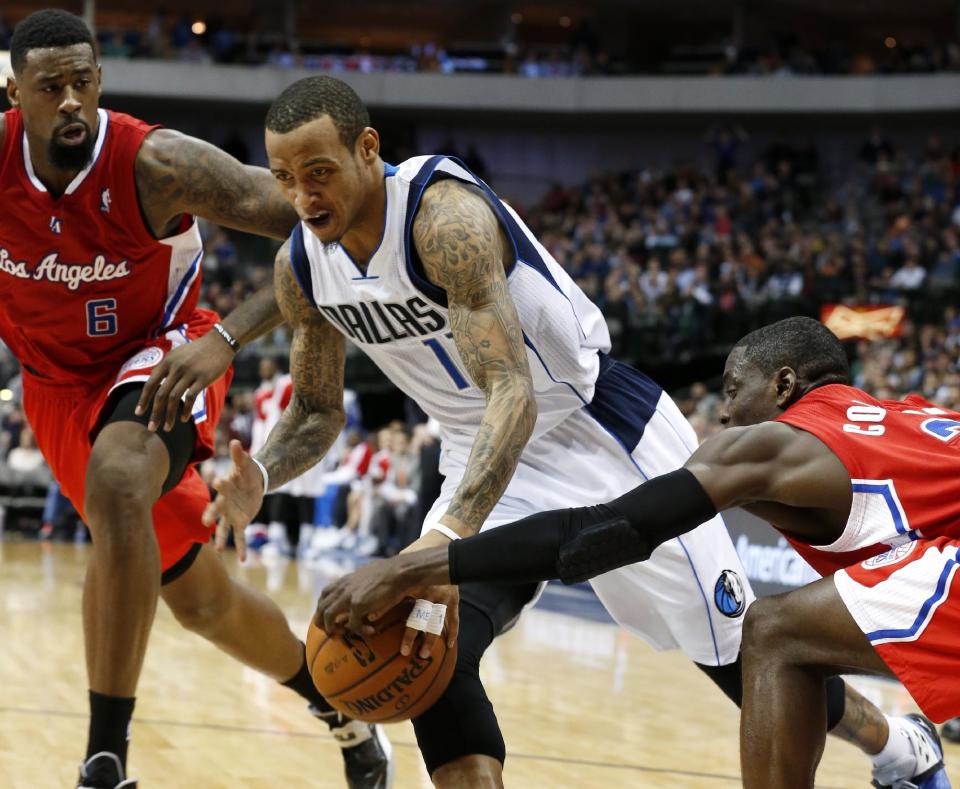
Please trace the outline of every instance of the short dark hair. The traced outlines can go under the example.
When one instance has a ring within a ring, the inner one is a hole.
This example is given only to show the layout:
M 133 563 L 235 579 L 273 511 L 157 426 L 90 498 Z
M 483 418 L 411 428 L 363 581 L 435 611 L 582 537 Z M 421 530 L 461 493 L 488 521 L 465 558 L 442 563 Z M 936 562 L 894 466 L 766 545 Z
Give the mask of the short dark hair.
M 96 59 L 96 49 L 93 36 L 83 19 L 71 13 L 58 9 L 45 9 L 29 15 L 16 26 L 10 41 L 10 59 L 12 68 L 15 74 L 20 74 L 26 62 L 28 52 L 34 49 L 64 47 L 88 43 Z
M 265 123 L 267 129 L 276 133 L 285 134 L 323 115 L 329 115 L 344 145 L 351 150 L 364 128 L 370 125 L 369 113 L 356 92 L 343 81 L 327 76 L 312 76 L 300 80 L 287 87 L 272 104 L 267 113 Z
M 782 367 L 791 367 L 799 375 L 802 393 L 830 383 L 849 384 L 850 378 L 848 361 L 842 345 L 835 334 L 818 321 L 805 317 L 791 317 L 760 328 L 746 335 L 733 348 L 744 348 L 745 359 L 756 366 L 765 375 L 772 375 Z

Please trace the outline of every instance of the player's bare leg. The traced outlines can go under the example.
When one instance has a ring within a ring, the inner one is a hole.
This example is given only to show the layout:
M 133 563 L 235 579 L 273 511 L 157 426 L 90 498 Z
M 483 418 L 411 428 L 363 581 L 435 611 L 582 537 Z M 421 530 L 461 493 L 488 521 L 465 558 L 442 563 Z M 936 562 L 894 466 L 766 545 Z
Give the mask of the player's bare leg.
M 280 682 L 286 681 L 295 675 L 303 663 L 303 645 L 292 632 L 284 615 L 276 604 L 263 594 L 230 578 L 214 548 L 208 544 L 201 549 L 191 567 L 176 580 L 162 587 L 161 595 L 181 625 L 205 638 L 233 657 Z
M 94 443 L 87 468 L 85 511 L 93 542 L 92 556 L 88 565 L 83 594 L 83 616 L 86 657 L 89 681 L 91 716 L 87 758 L 104 751 L 115 755 L 122 768 L 126 761 L 127 729 L 133 709 L 134 697 L 155 612 L 160 585 L 160 555 L 152 527 L 151 510 L 168 472 L 169 458 L 164 442 L 141 426 L 130 422 L 105 425 Z
M 745 787 L 812 787 L 826 737 L 826 697 L 824 691 L 824 678 L 840 673 L 865 673 L 891 676 L 890 670 L 869 643 L 843 604 L 830 577 L 787 594 L 758 600 L 748 611 L 744 627 L 743 650 L 744 695 L 741 722 L 741 762 Z M 849 690 L 843 718 L 831 732 L 854 744 L 875 760 L 888 748 L 910 759 L 910 739 L 899 732 L 891 732 L 888 718 L 865 698 Z
M 84 618 L 87 662 L 91 690 L 116 696 L 133 696 L 141 669 L 160 587 L 160 557 L 152 526 L 151 510 L 160 493 L 169 465 L 168 453 L 162 441 L 139 424 L 125 422 L 106 425 L 96 439 L 88 464 L 85 509 L 93 544 L 84 590 Z
M 352 787 L 388 787 L 391 770 L 390 747 L 381 729 L 339 716 L 317 691 L 306 664 L 304 645 L 292 632 L 286 618 L 276 603 L 261 593 L 230 578 L 212 545 L 202 547 L 190 568 L 180 577 L 161 588 L 161 595 L 181 625 L 206 639 L 234 658 L 274 679 L 297 693 L 308 702 L 314 715 L 326 722 L 342 749 L 348 785 Z
M 486 755 L 472 755 L 461 758 L 437 768 L 431 777 L 434 784 L 439 789 L 499 789 L 503 787 L 502 766 L 498 760 Z

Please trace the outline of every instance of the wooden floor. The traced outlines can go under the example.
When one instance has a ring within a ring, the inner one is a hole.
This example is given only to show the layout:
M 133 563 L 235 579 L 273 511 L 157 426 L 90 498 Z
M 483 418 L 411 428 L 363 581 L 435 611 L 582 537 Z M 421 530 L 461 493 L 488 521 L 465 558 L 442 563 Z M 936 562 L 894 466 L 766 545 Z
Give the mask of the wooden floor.
M 483 663 L 483 678 L 498 713 L 509 750 L 505 779 L 510 787 L 718 787 L 739 785 L 736 715 L 728 701 L 679 654 L 658 654 L 609 624 L 538 607 L 492 647 Z M 129 767 L 145 789 L 180 787 L 343 787 L 339 753 L 323 726 L 309 717 L 299 699 L 283 688 L 226 657 L 205 642 L 182 631 L 161 604 L 138 695 Z M 88 725 L 79 608 L 86 546 L 0 542 L 0 788 L 21 789 L 72 788 Z M 320 580 L 296 564 L 236 567 L 230 558 L 232 570 L 259 588 L 268 589 L 288 615 L 296 632 L 304 632 Z M 824 787 L 865 787 L 870 783 L 867 761 L 844 743 L 829 742 L 817 783 Z M 398 788 L 430 787 L 408 723 L 387 727 L 395 748 Z M 909 711 L 913 704 L 897 684 L 860 680 L 857 687 L 892 710 Z M 592 604 L 561 588 L 548 601 L 553 608 L 572 609 Z M 947 751 L 953 780 L 960 784 L 960 746 Z

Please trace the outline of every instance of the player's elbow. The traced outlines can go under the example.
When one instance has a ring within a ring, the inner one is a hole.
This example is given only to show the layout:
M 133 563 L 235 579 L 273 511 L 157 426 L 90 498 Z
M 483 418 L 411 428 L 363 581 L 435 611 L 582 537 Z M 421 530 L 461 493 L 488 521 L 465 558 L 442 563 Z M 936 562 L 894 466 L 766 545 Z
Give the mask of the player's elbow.
M 536 397 L 531 380 L 525 376 L 518 376 L 511 381 L 509 401 L 511 405 L 511 416 L 510 423 L 526 430 L 528 436 L 532 433 L 538 414 L 538 409 Z
M 324 409 L 321 413 L 321 417 L 327 422 L 331 429 L 335 429 L 339 433 L 346 426 L 347 420 L 346 412 L 341 408 Z

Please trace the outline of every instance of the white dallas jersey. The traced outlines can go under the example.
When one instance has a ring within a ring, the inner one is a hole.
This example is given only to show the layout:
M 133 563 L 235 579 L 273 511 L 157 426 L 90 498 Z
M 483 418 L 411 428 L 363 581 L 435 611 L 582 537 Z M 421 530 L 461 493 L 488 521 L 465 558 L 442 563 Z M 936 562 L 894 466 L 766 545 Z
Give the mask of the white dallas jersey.
M 291 237 L 291 265 L 306 296 L 339 330 L 371 357 L 390 379 L 439 423 L 442 444 L 441 471 L 445 477 L 439 497 L 424 518 L 424 530 L 439 522 L 454 497 L 485 410 L 485 395 L 471 381 L 450 333 L 445 293 L 427 282 L 410 238 L 412 222 L 424 189 L 439 178 L 452 178 L 478 186 L 487 196 L 515 250 L 515 262 L 508 274 L 509 289 L 521 322 L 538 405 L 537 424 L 507 488 L 482 526 L 487 530 L 541 511 L 592 504 L 620 496 L 648 478 L 680 468 L 696 446 L 696 435 L 679 410 L 657 384 L 638 371 L 608 358 L 609 335 L 602 315 L 510 209 L 460 163 L 444 156 L 412 158 L 398 167 L 385 166 L 387 200 L 384 236 L 364 273 L 338 245 L 323 246 L 309 230 L 298 224 Z M 680 646 L 698 664 L 726 665 L 739 654 L 742 614 L 753 595 L 720 516 L 692 532 L 659 547 L 649 561 L 616 570 L 590 581 L 613 618 L 660 650 Z
M 506 204 L 459 161 L 442 156 L 411 158 L 397 167 L 385 165 L 386 210 L 383 238 L 363 272 L 340 245 L 324 245 L 301 223 L 291 235 L 291 264 L 307 298 L 348 338 L 362 349 L 399 389 L 415 400 L 440 426 L 444 447 L 471 447 L 486 406 L 484 392 L 470 380 L 450 331 L 446 295 L 426 279 L 411 241 L 411 226 L 424 189 L 438 179 L 453 178 L 478 186 L 486 194 L 515 250 L 515 261 L 507 281 L 521 322 L 538 404 L 538 417 L 533 440 L 592 400 L 600 365 L 599 353 L 610 350 L 609 334 L 602 314 Z

